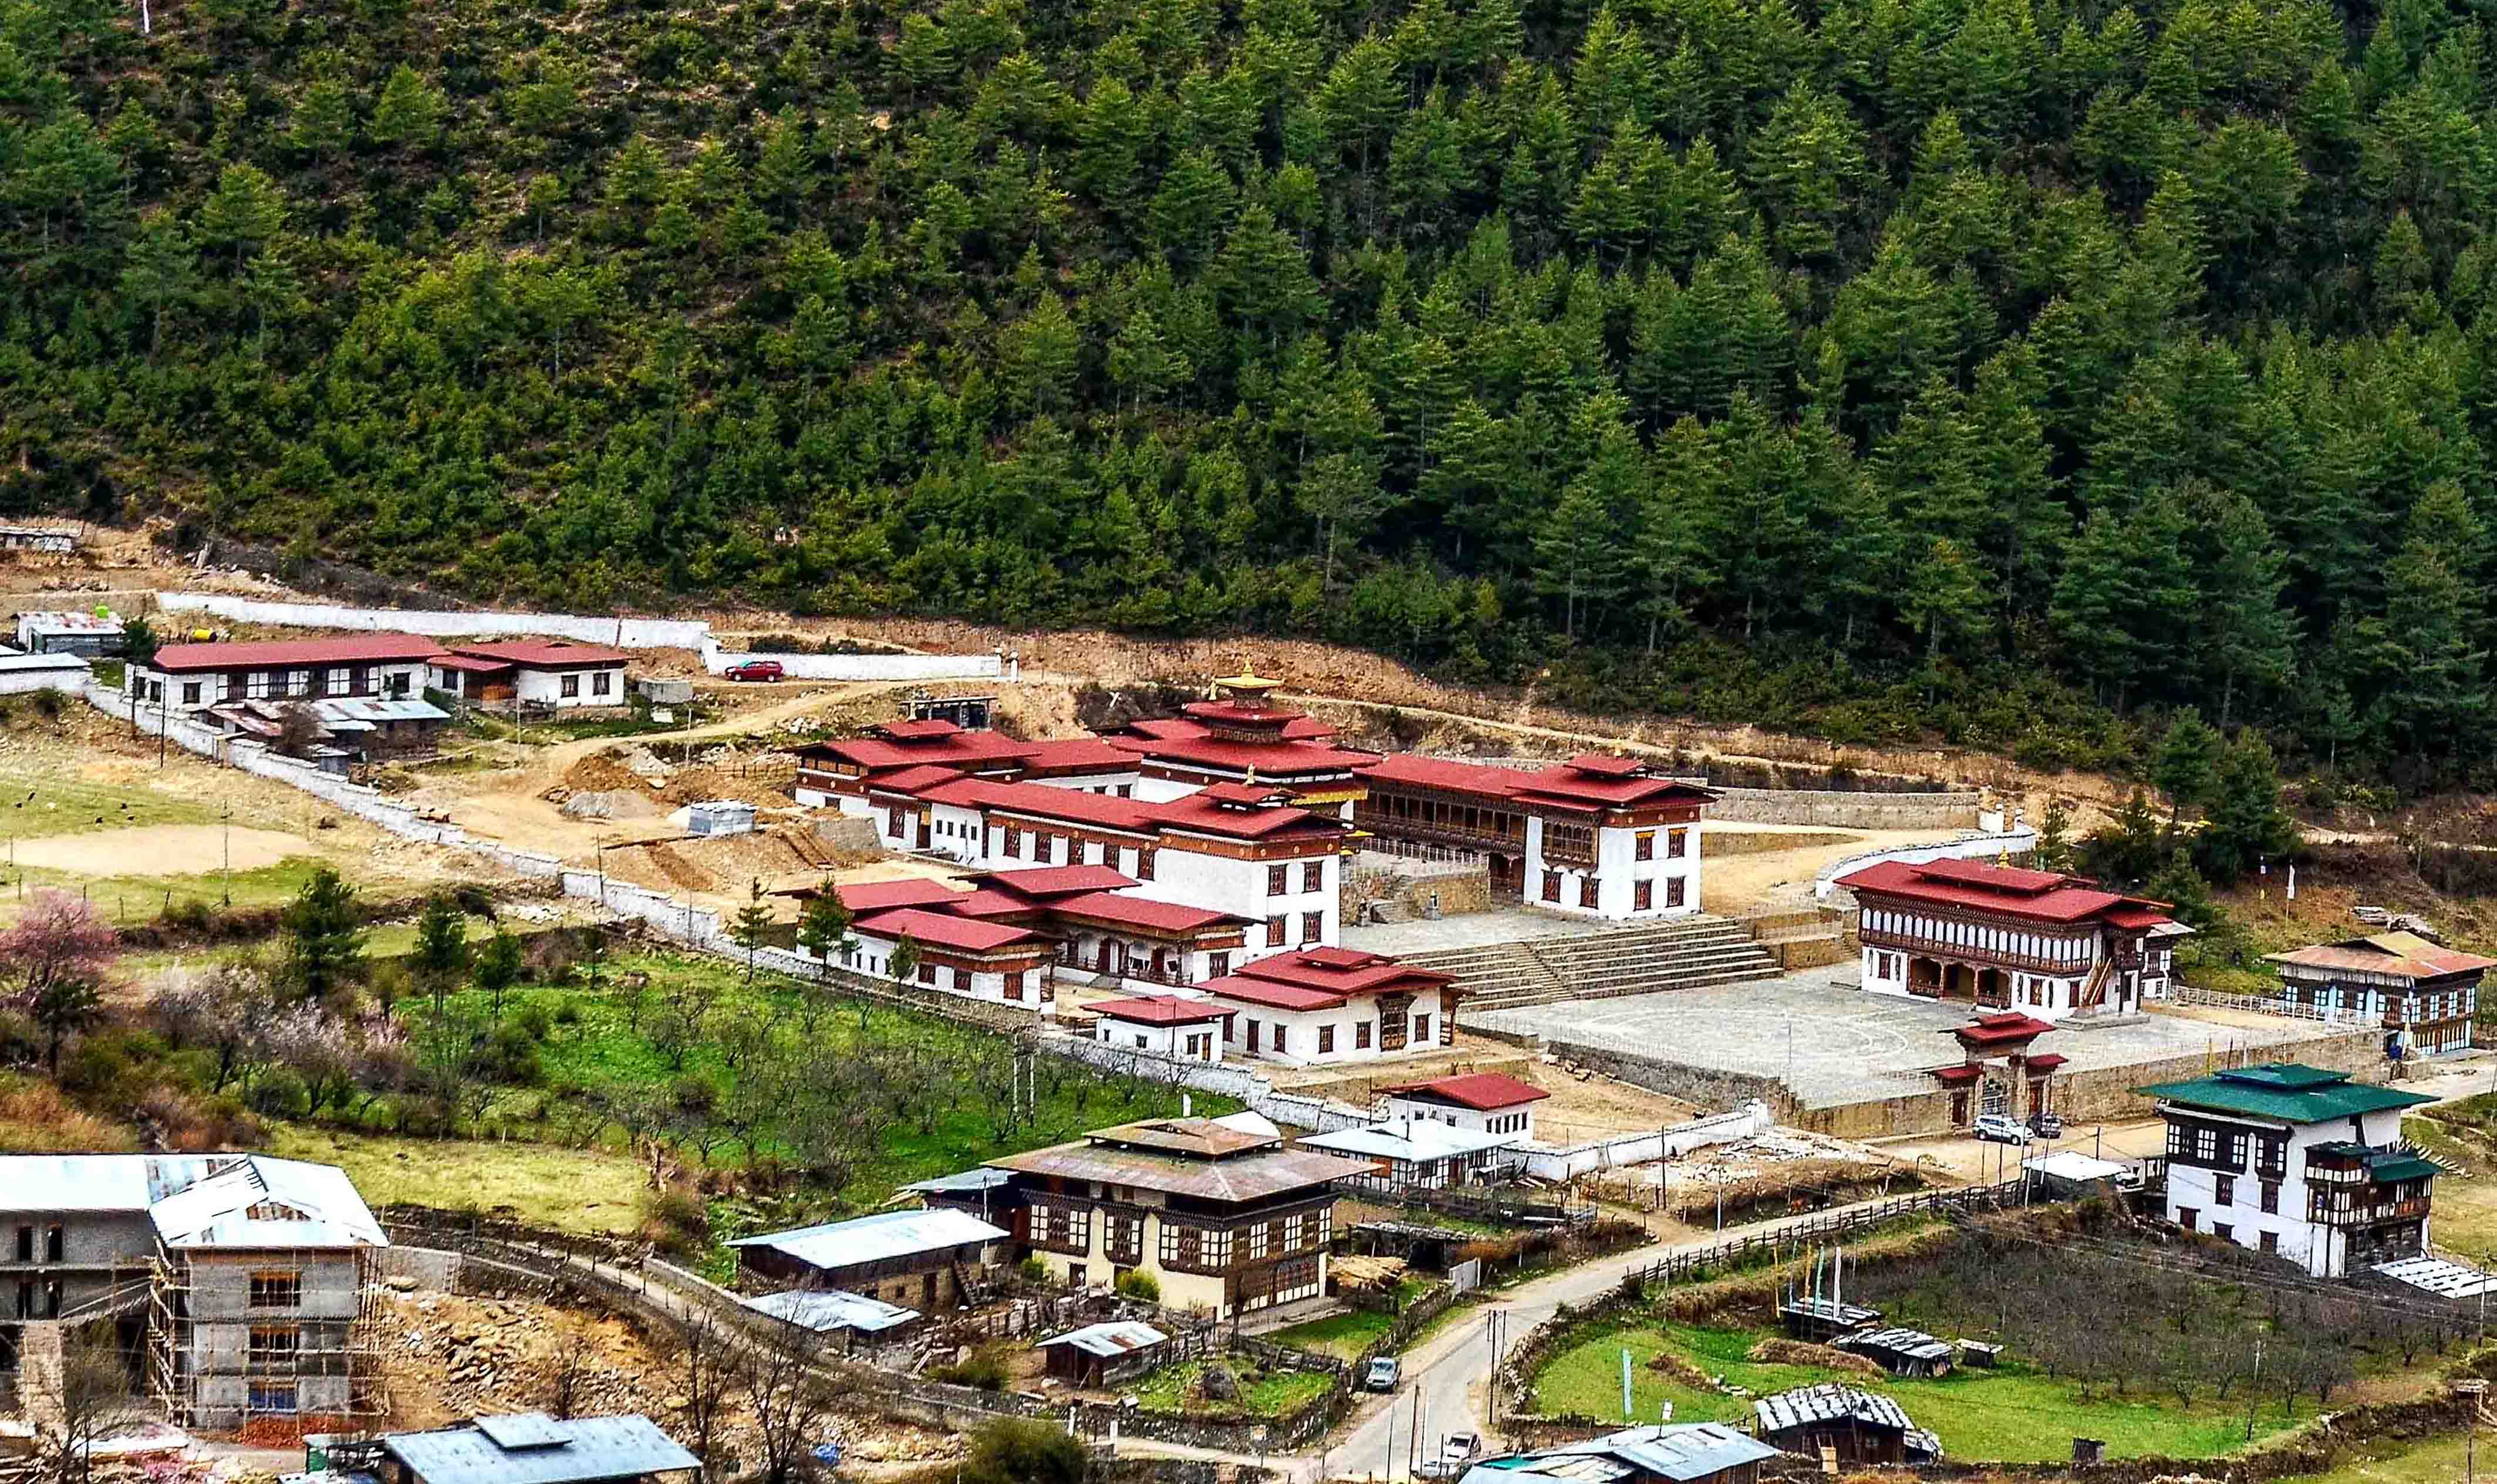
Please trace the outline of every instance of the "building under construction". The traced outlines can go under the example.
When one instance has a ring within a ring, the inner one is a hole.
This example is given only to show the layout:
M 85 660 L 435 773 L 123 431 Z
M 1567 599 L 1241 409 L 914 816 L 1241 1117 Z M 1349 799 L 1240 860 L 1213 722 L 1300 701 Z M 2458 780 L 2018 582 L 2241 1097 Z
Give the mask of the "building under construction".
M 68 1346 L 109 1335 L 135 1388 L 143 1387 L 177 1425 L 230 1429 L 256 1415 L 353 1418 L 384 1411 L 375 1313 L 379 1255 L 389 1241 L 352 1183 L 335 1167 L 251 1155 L 0 1156 L 0 1252 L 14 1251 L 17 1286 L 15 1317 L 0 1318 L 0 1358 L 30 1416 L 49 1409 Z

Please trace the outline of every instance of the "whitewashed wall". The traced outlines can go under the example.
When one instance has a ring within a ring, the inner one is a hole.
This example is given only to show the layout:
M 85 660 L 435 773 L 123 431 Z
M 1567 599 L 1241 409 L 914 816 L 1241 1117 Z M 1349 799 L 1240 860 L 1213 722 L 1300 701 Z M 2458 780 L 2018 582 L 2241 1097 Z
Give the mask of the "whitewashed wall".
M 1659 1130 L 1564 1148 L 1528 1144 L 1521 1146 L 1530 1175 L 1543 1179 L 1564 1180 L 1599 1170 L 1679 1156 L 1694 1150 L 1737 1142 L 1768 1130 L 1775 1119 L 1766 1104 L 1755 1099 L 1731 1112 L 1715 1115 Z
M 2037 831 L 2023 823 L 2007 832 L 1969 835 L 1953 840 L 1926 845 L 1897 847 L 1859 854 L 1835 864 L 1819 872 L 1815 881 L 1815 900 L 1825 900 L 1831 896 L 1838 878 L 1882 861 L 1896 861 L 1918 866 L 1944 859 L 1990 859 L 2007 854 L 2017 856 L 2036 850 Z

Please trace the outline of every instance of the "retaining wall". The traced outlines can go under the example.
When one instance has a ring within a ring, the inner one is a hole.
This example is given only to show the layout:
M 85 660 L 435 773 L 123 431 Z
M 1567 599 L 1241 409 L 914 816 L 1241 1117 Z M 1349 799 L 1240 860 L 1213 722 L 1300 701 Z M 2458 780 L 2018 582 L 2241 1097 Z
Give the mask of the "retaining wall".
M 1547 1039 L 1544 1044 L 1556 1056 L 1631 1085 L 1703 1106 L 1741 1108 L 1744 1104 L 1758 1100 L 1782 1118 L 1790 1118 L 1796 1103 L 1784 1084 L 1775 1078 L 1674 1063 L 1632 1053 L 1564 1039 Z
M 1684 1154 L 1695 1149 L 1735 1142 L 1766 1130 L 1776 1121 L 1767 1104 L 1754 1099 L 1737 1109 L 1655 1131 L 1565 1148 L 1524 1147 L 1529 1174 L 1547 1180 L 1565 1180 L 1591 1172 Z
M 1975 829 L 1982 796 L 1975 790 L 1892 794 L 1845 790 L 1790 790 L 1728 787 L 1718 789 L 1718 799 L 1707 810 L 1708 818 L 1738 822 L 1830 826 L 1858 829 Z
M 1817 900 L 1850 900 L 1851 894 L 1841 895 L 1835 884 L 1839 878 L 1880 862 L 1894 861 L 1916 865 L 1946 859 L 1992 859 L 2008 855 L 2018 864 L 2036 852 L 2037 834 L 2034 828 L 2022 823 L 2007 831 L 1977 833 L 1949 841 L 1871 851 L 1849 857 L 1826 868 L 1817 875 L 1814 890 Z

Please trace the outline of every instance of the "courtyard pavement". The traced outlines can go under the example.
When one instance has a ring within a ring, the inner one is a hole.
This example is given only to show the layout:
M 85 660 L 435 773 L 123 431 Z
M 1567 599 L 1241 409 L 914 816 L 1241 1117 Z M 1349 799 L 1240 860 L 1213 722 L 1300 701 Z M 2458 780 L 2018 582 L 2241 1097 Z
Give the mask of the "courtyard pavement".
M 1621 924 L 1599 920 L 1583 920 L 1519 906 L 1508 906 L 1429 920 L 1417 919 L 1403 923 L 1366 926 L 1344 925 L 1340 936 L 1346 948 L 1398 956 L 1541 938 L 1587 935 L 1621 928 Z
M 1856 988 L 1854 967 L 1810 969 L 1773 979 L 1648 995 L 1491 1011 L 1466 1021 L 1501 1030 L 1590 1044 L 1688 1065 L 1784 1079 L 1806 1107 L 1823 1107 L 1933 1090 L 1926 1069 L 1959 1059 L 1959 1050 L 1946 1032 L 1970 1020 L 1970 1007 L 1863 993 Z M 2284 1046 L 2331 1032 L 2314 1023 L 2285 1020 L 2240 1025 L 2156 1012 L 2121 1026 L 2061 1027 L 2039 1046 L 2068 1056 L 2074 1071 L 2243 1049 Z

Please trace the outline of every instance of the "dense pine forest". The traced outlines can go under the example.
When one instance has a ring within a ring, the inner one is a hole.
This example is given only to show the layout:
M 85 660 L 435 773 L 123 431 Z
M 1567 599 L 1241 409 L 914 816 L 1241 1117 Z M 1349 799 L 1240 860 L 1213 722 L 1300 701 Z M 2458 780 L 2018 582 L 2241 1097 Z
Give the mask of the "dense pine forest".
M 1945 735 L 2048 762 L 2132 767 L 2178 708 L 2270 734 L 2289 763 L 2436 783 L 2489 781 L 2497 295 L 2494 10 L 2423 0 L 2350 9 L 2299 0 L 1620 0 L 1595 7 L 1499 0 L 948 0 L 916 8 L 869 0 L 0 0 L 0 504 L 111 519 L 150 514 L 479 594 L 583 608 L 724 594 L 812 612 L 901 609 L 1010 621 L 1314 634 L 1407 657 L 1452 680 L 1540 680 L 1551 694 L 1877 739 Z

